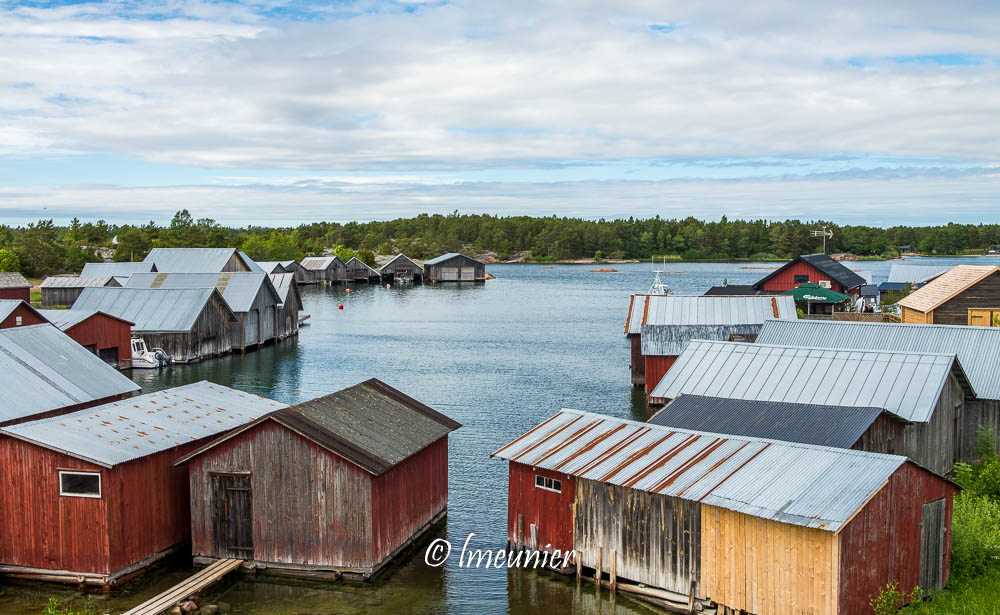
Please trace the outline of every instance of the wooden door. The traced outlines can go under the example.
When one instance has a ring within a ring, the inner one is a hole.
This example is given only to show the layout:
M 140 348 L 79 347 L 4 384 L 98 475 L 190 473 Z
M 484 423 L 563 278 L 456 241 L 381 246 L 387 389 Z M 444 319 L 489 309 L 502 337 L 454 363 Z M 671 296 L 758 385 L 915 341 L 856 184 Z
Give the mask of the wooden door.
M 257 344 L 259 341 L 258 329 L 259 315 L 257 309 L 252 309 L 245 314 L 243 325 L 245 346 L 251 346 Z
M 459 267 L 440 267 L 440 279 L 444 281 L 459 281 Z
M 254 554 L 253 543 L 252 496 L 250 476 L 217 474 L 211 476 L 214 508 L 213 515 L 214 555 L 218 557 L 234 557 L 252 560 Z
M 973 326 L 978 326 L 995 327 L 1000 326 L 1000 309 L 968 308 L 968 325 Z
M 460 270 L 460 277 L 461 281 L 475 281 L 475 267 L 461 267 Z
M 921 545 L 920 578 L 919 584 L 925 595 L 943 587 L 944 527 L 946 502 L 944 498 L 923 504 L 921 527 Z

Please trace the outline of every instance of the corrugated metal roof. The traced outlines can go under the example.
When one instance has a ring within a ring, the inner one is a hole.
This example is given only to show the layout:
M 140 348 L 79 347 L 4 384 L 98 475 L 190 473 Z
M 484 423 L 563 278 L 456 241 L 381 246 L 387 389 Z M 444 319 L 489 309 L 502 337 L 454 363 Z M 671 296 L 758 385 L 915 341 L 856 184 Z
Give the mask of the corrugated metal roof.
M 462 254 L 458 253 L 447 253 L 426 261 L 422 264 L 426 267 L 428 265 L 435 265 L 453 258 L 457 257 L 461 257 L 478 263 L 480 262 L 472 258 Z
M 0 272 L 0 289 L 25 288 L 30 288 L 32 285 L 23 275 L 17 272 Z
M 929 421 L 948 377 L 953 372 L 967 385 L 956 355 L 877 350 L 842 350 L 698 340 L 693 340 L 653 390 L 649 397 L 671 399 L 683 394 L 844 406 L 867 406 L 884 408 L 908 421 L 917 422 Z
M 241 252 L 232 248 L 153 248 L 144 260 L 143 263 L 155 263 L 157 272 L 186 273 L 221 272 L 234 254 L 238 255 L 252 272 L 263 272 L 250 258 Z
M 143 273 L 157 271 L 153 262 L 112 262 L 110 263 L 89 263 L 85 264 L 80 274 L 80 277 L 127 277 L 134 273 Z
M 731 436 L 672 428 L 572 410 L 564 410 L 494 453 L 499 458 L 584 478 L 703 503 L 770 520 L 836 532 L 886 483 L 889 477 L 907 460 L 903 457 L 772 440 Z
M 3 384 L 0 388 L 0 423 L 109 397 L 138 391 L 140 387 L 51 324 L 34 325 L 0 329 L 0 371 L 3 375 Z
M 1000 271 L 1000 267 L 995 266 L 958 265 L 918 289 L 899 301 L 898 305 L 925 313 L 931 311 L 982 280 L 988 276 Z
M 953 325 L 878 323 L 806 320 L 790 321 L 769 320 L 765 322 L 757 339 L 757 343 L 824 348 L 882 350 L 947 353 L 956 355 L 978 397 L 1000 400 L 1000 328 Z
M 374 274 L 378 276 L 379 272 L 362 261 L 356 257 L 353 257 L 347 261 L 345 265 L 348 268 L 359 266 L 368 270 Z
M 779 318 L 797 318 L 794 300 L 791 296 L 704 296 L 648 295 L 635 294 L 631 297 L 629 313 L 626 324 L 626 335 L 640 334 L 642 325 L 715 325 L 760 324 L 766 319 L 775 317 L 775 308 Z
M 49 309 L 37 310 L 47 321 L 64 331 L 98 314 L 105 314 L 101 311 L 91 310 L 74 309 Z M 115 316 L 106 313 L 105 316 L 122 320 Z
M 328 269 L 336 261 L 340 259 L 332 255 L 331 257 L 310 257 L 304 258 L 301 262 L 302 267 L 308 270 L 316 270 L 320 271 Z
M 823 253 L 800 255 L 800 256 L 767 275 L 756 283 L 755 287 L 760 288 L 764 282 L 786 268 L 801 260 L 809 264 L 825 274 L 833 280 L 841 284 L 846 290 L 850 290 L 866 283 L 865 279 L 842 264 Z
M 887 281 L 891 283 L 909 283 L 913 284 L 926 282 L 950 270 L 952 266 L 948 265 L 921 265 L 894 263 L 891 267 Z
M 125 288 L 150 288 L 173 289 L 198 288 L 217 288 L 233 312 L 247 312 L 253 307 L 253 303 L 261 292 L 273 293 L 275 301 L 279 298 L 268 283 L 269 277 L 263 273 L 142 273 L 132 274 Z
M 2 321 L 8 317 L 13 311 L 23 304 L 37 312 L 39 312 L 38 310 L 34 310 L 30 305 L 19 299 L 0 299 L 0 321 Z
M 295 287 L 294 273 L 276 273 L 269 276 L 270 280 L 278 295 L 279 299 L 279 303 L 284 304 L 287 300 L 290 290 Z
M 73 277 L 51 276 L 44 279 L 39 286 L 42 288 L 78 288 L 112 286 L 117 286 L 118 282 L 112 277 Z
M 877 418 L 885 412 L 883 408 L 838 406 L 724 398 L 695 395 L 681 395 L 648 420 L 656 425 L 750 437 L 765 438 L 823 446 L 851 448 Z
M 74 304 L 74 309 L 101 311 L 134 323 L 133 331 L 138 333 L 145 332 L 189 332 L 213 294 L 219 292 L 213 288 L 179 289 L 163 289 L 93 287 L 85 289 Z M 231 314 L 231 319 L 235 322 L 235 316 Z
M 275 261 L 268 262 L 256 262 L 257 266 L 263 271 L 268 274 L 277 273 L 285 273 L 284 267 L 281 262 Z
M 411 264 L 419 271 L 423 272 L 423 267 L 412 259 L 401 253 L 397 255 L 380 267 L 377 271 L 381 272 L 397 261 L 400 260 L 404 260 Z
M 268 413 L 287 407 L 286 404 L 206 381 L 202 381 L 87 409 L 66 415 L 26 423 L 1 429 L 1 433 L 107 467 L 111 467 L 222 433 L 250 422 Z
M 681 354 L 691 340 L 696 339 L 718 340 L 729 341 L 732 335 L 749 335 L 758 333 L 762 324 L 735 324 L 733 325 L 643 325 L 641 329 L 641 353 L 645 356 L 676 356 Z

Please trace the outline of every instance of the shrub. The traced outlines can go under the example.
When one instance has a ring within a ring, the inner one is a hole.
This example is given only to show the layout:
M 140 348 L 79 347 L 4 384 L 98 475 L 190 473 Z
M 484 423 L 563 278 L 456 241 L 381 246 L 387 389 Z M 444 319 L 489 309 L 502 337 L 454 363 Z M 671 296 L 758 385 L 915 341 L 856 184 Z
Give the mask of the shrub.
M 919 587 L 914 587 L 908 596 L 904 595 L 898 588 L 897 582 L 893 581 L 888 583 L 885 587 L 881 589 L 878 595 L 870 599 L 869 604 L 876 615 L 895 615 L 904 604 L 906 602 L 915 603 L 919 601 L 921 591 Z
M 88 597 L 81 611 L 68 606 L 64 606 L 61 601 L 55 598 L 50 598 L 43 610 L 41 615 L 95 615 L 95 608 L 90 598 Z
M 955 498 L 954 509 L 952 543 L 952 577 L 957 580 L 975 577 L 984 573 L 991 567 L 996 566 L 1000 567 L 1000 512 L 1000 501 L 966 491 Z

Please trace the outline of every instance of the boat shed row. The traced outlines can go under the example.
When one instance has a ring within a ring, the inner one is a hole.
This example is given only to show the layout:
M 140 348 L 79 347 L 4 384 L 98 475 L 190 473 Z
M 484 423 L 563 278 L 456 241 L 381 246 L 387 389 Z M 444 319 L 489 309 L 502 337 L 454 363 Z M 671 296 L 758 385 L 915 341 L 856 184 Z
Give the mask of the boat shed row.
M 714 605 L 729 612 L 849 615 L 866 612 L 872 599 L 889 581 L 930 592 L 945 586 L 949 577 L 954 484 L 900 456 L 681 429 L 565 409 L 492 454 L 509 462 L 508 541 L 516 547 L 575 552 L 582 566 L 596 571 L 613 570 L 618 580 L 661 590 L 686 612 Z
M 753 341 L 765 320 L 770 318 L 797 319 L 797 312 L 793 298 L 789 296 L 704 296 L 640 295 L 631 295 L 625 330 L 631 345 L 631 371 L 633 384 L 644 385 L 648 395 L 692 339 Z
M 39 286 L 41 293 L 41 304 L 44 309 L 59 306 L 71 307 L 86 287 L 119 287 L 123 286 L 119 279 L 111 276 L 101 277 L 79 277 L 49 276 Z

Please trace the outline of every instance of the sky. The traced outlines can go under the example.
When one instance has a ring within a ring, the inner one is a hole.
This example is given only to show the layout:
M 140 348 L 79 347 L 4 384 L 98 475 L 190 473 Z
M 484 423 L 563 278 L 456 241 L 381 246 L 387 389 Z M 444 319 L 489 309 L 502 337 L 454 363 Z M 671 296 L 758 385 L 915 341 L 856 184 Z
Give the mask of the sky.
M 1000 222 L 1000 3 L 989 1 L 832 2 L 615 0 L 415 1 L 411 0 L 210 2 L 198 0 L 0 1 L 0 223 L 22 224 L 42 218 L 164 223 L 181 207 L 224 224 L 290 226 L 317 220 L 368 220 L 447 212 L 602 217 L 825 219 L 841 223 L 878 225 Z

